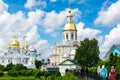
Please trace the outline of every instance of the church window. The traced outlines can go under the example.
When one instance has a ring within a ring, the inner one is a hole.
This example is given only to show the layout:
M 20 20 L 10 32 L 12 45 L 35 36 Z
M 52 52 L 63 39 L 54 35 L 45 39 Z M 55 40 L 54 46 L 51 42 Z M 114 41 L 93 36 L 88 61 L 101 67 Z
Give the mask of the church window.
M 71 39 L 73 39 L 73 32 L 71 35 Z
M 75 38 L 77 41 L 77 34 L 75 34 Z
M 66 38 L 68 41 L 68 34 L 66 34 Z

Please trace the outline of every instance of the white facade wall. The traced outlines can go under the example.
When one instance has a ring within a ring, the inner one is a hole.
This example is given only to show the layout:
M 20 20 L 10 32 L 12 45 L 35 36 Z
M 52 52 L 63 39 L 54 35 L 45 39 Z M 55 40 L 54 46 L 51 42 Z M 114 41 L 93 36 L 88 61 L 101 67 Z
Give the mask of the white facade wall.
M 69 65 L 63 66 L 65 65 L 60 65 L 59 68 L 59 70 L 62 76 L 66 75 L 65 74 L 66 69 L 75 69 L 76 67 L 76 65 Z

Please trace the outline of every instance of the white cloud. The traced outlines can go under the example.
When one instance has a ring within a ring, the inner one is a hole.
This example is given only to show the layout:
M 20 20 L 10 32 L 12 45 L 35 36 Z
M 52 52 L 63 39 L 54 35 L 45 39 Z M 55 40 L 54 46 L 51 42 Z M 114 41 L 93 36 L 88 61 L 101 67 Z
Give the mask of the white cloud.
M 101 54 L 102 59 L 113 44 L 120 44 L 120 34 L 119 36 L 120 32 L 120 24 L 118 24 L 116 28 L 115 26 L 110 32 L 110 33 L 105 36 L 105 41 L 104 42 L 100 48 Z
M 38 53 L 41 53 L 42 58 L 48 58 L 51 53 L 52 55 L 52 49 L 51 51 L 50 45 L 49 45 L 47 40 L 43 40 L 41 39 L 39 34 L 37 30 L 39 30 L 37 28 L 39 27 L 35 26 L 34 26 L 27 32 L 26 37 L 26 42 L 27 40 L 30 44 L 31 45 L 32 45 L 36 48 Z
M 39 7 L 44 8 L 48 5 L 46 5 L 46 1 L 42 0 L 27 0 L 27 1 L 24 6 L 26 7 L 24 8 L 29 8 L 30 9 L 37 6 L 41 6 Z
M 29 25 L 33 26 L 37 24 L 42 24 L 41 20 L 42 22 L 44 15 L 45 17 L 46 12 L 45 12 L 41 10 L 35 10 L 37 11 L 32 11 L 28 12 L 28 16 L 27 14 L 28 18 L 27 21 L 29 24 Z
M 1 13 L 1 12 L 6 11 L 7 11 L 8 7 L 8 5 L 7 4 L 2 1 L 4 0 L 0 0 L 0 15 Z
M 98 38 L 96 39 L 101 40 L 101 39 L 102 38 L 97 36 L 102 32 L 100 31 L 95 29 L 89 28 L 84 28 L 84 23 L 80 22 L 76 25 L 78 32 L 78 40 L 80 41 L 85 39 L 86 38 L 92 39 L 93 38 Z
M 70 4 L 75 3 L 80 4 L 84 4 L 82 3 L 86 2 L 86 0 L 62 0 L 64 1 L 68 1 L 69 3 Z
M 103 8 L 102 8 L 100 12 L 99 10 L 98 16 L 95 20 L 94 23 L 97 24 L 103 24 L 107 25 L 116 24 L 120 23 L 120 9 L 119 11 L 120 7 L 120 0 L 119 0 L 115 3 L 111 4 L 107 10 Z M 104 6 L 103 5 L 103 7 L 104 7 Z
M 34 46 L 37 50 L 40 53 L 45 57 L 41 57 L 44 58 L 49 57 L 49 54 L 51 54 L 51 50 L 50 46 L 51 47 L 48 42 L 49 41 L 40 38 L 40 33 L 38 33 L 38 26 L 40 23 L 40 19 L 41 21 L 44 14 L 45 14 L 44 11 L 39 10 L 33 11 L 28 12 L 27 18 L 25 15 L 22 11 L 19 11 L 15 13 L 12 13 L 12 14 L 8 12 L 6 10 L 2 10 L 4 11 L 0 14 L 0 45 L 1 45 L 0 49 L 0 53 L 5 52 L 6 47 L 10 42 L 11 44 L 11 42 L 14 37 L 18 38 L 16 39 L 22 43 L 26 41 L 30 42 L 28 43 L 32 45 L 34 44 Z M 24 39 L 23 38 L 24 36 L 28 36 Z M 45 51 L 49 51 L 47 52 L 45 54 Z
M 61 13 L 58 13 L 54 11 L 52 11 L 48 13 L 46 13 L 46 15 L 42 23 L 43 27 L 44 25 L 45 31 L 45 32 L 50 33 L 48 32 L 53 32 L 54 30 L 59 29 L 59 27 L 66 23 L 66 19 L 68 18 L 66 18 L 68 11 L 68 9 L 64 9 L 66 10 L 59 12 Z M 81 11 L 80 11 L 76 8 L 77 9 L 73 9 L 72 11 L 73 17 L 74 15 L 73 21 L 77 21 L 78 17 L 79 19 L 81 15 Z

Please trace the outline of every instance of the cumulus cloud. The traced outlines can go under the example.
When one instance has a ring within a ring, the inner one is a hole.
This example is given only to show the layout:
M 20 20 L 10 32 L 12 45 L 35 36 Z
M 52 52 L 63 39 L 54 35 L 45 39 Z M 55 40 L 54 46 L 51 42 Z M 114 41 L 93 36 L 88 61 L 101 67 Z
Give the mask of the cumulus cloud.
M 6 50 L 6 46 L 12 42 L 13 38 L 17 37 L 15 38 L 22 44 L 26 41 L 28 41 L 30 45 L 33 45 L 34 43 L 34 47 L 37 49 L 38 53 L 41 53 L 44 57 L 41 58 L 45 58 L 49 56 L 52 51 L 51 52 L 51 47 L 48 42 L 49 41 L 40 38 L 40 33 L 38 33 L 38 27 L 40 23 L 40 21 L 45 13 L 44 12 L 44 11 L 39 10 L 31 11 L 27 13 L 27 17 L 22 11 L 19 11 L 15 13 L 11 13 L 7 12 L 8 11 L 4 9 L 4 11 L 3 9 L 0 15 L 0 46 L 1 44 L 0 50 L 1 56 Z M 45 54 L 45 50 L 49 52 L 47 52 Z
M 119 36 L 120 32 L 120 24 L 118 24 L 116 28 L 115 26 L 110 32 L 110 33 L 105 36 L 105 41 L 104 42 L 100 48 L 101 54 L 102 59 L 113 44 L 120 44 L 120 34 Z
M 59 27 L 66 23 L 66 19 L 68 18 L 66 18 L 68 11 L 68 9 L 64 9 L 66 10 L 59 12 L 61 13 L 58 13 L 54 11 L 52 11 L 46 14 L 45 18 L 43 20 L 41 25 L 44 26 L 45 30 L 45 32 L 50 33 L 48 32 L 53 32 L 54 30 L 59 29 Z M 72 11 L 73 17 L 74 15 L 73 21 L 77 21 L 78 17 L 79 19 L 81 15 L 81 11 L 80 10 L 76 8 L 77 9 L 73 9 Z
M 98 35 L 102 32 L 96 29 L 88 28 L 84 28 L 84 23 L 80 22 L 76 25 L 78 32 L 78 40 L 80 41 L 85 39 L 86 38 L 92 39 L 93 38 L 97 38 L 98 40 L 102 38 L 98 37 Z
M 107 8 L 109 9 L 106 9 L 102 8 L 101 11 L 98 12 L 98 16 L 95 20 L 94 23 L 97 24 L 102 24 L 107 25 L 116 24 L 120 23 L 120 9 L 119 11 L 120 7 L 120 0 L 118 0 L 118 1 L 112 4 Z M 104 7 L 104 6 L 103 5 L 103 7 Z
M 24 6 L 26 7 L 24 8 L 29 8 L 30 9 L 34 7 L 40 6 L 41 8 L 45 8 L 46 6 L 46 1 L 44 0 L 27 0 L 27 1 Z
M 0 42 L 1 48 L 0 46 L 0 51 L 4 51 L 2 50 L 6 49 L 7 44 L 11 43 L 12 39 L 15 37 L 16 37 L 18 41 L 24 42 L 26 40 L 27 41 L 31 44 L 35 44 L 34 45 L 40 52 L 41 53 L 45 55 L 45 58 L 47 55 L 48 57 L 51 51 L 51 47 L 52 48 L 49 44 L 47 40 L 44 40 L 40 38 L 40 33 L 36 32 L 39 30 L 37 30 L 38 28 L 42 29 L 42 31 L 50 33 L 52 32 L 53 33 L 57 33 L 55 32 L 54 31 L 59 29 L 61 25 L 63 25 L 66 21 L 66 16 L 68 11 L 67 10 L 69 9 L 66 9 L 60 12 L 53 11 L 49 12 L 47 12 L 40 10 L 36 9 L 35 11 L 30 11 L 27 13 L 27 17 L 22 11 L 19 11 L 15 13 L 10 13 L 4 9 L 0 15 Z M 73 9 L 72 12 L 74 16 L 75 14 L 75 17 L 74 17 L 77 22 L 76 16 L 77 18 L 81 16 L 81 12 L 77 9 Z M 26 36 L 25 40 L 24 39 L 23 40 L 24 36 Z M 54 34 L 53 36 L 55 36 Z M 49 53 L 47 53 L 48 51 Z
M 4 0 L 0 0 L 0 13 L 4 11 L 7 11 L 8 7 L 8 5 L 7 4 L 2 1 Z
M 41 39 L 39 34 L 37 30 L 38 30 L 38 27 L 37 26 L 33 26 L 26 34 L 26 39 L 25 37 L 26 41 L 27 41 L 31 44 L 30 45 L 34 46 L 37 50 L 38 54 L 40 53 L 43 59 L 44 58 L 48 58 L 51 53 L 52 55 L 52 49 L 49 44 L 47 40 L 45 40 Z

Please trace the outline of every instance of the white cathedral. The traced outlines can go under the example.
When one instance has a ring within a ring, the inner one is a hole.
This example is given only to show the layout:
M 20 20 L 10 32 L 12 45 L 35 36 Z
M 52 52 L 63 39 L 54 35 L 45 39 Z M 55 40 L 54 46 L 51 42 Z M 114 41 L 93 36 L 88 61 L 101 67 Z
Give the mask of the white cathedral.
M 51 66 L 55 66 L 59 65 L 59 64 L 67 59 L 74 59 L 75 55 L 76 48 L 81 45 L 79 43 L 77 40 L 77 31 L 76 26 L 73 22 L 72 19 L 72 15 L 70 10 L 69 9 L 67 16 L 67 23 L 65 25 L 63 29 L 62 38 L 62 42 L 60 43 L 56 43 L 54 46 L 54 54 L 52 55 L 50 55 L 50 64 Z
M 33 47 L 29 47 L 28 41 L 27 43 L 26 41 L 23 45 L 19 43 L 20 42 L 15 39 L 12 40 L 14 41 L 10 42 L 12 43 L 7 46 L 7 50 L 4 54 L 3 52 L 3 56 L 0 56 L 0 64 L 6 66 L 6 65 L 11 63 L 14 64 L 22 64 L 28 68 L 35 68 L 35 61 L 36 59 L 40 60 L 41 58 L 40 59 L 40 54 L 36 54 L 37 52 L 37 50 Z

